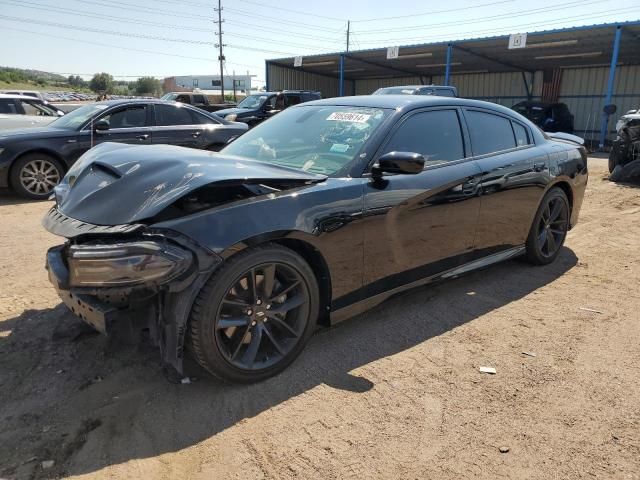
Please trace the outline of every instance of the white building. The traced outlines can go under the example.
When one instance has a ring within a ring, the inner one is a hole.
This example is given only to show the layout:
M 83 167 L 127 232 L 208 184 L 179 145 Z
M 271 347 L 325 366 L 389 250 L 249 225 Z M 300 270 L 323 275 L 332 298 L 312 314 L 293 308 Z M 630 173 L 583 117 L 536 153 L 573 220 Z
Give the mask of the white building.
M 220 75 L 192 75 L 190 76 L 179 76 L 164 78 L 165 91 L 178 90 L 188 90 L 199 89 L 205 91 L 221 91 L 220 79 Z M 224 86 L 225 94 L 232 94 L 235 82 L 235 89 L 238 94 L 250 93 L 252 85 L 251 83 L 253 75 L 224 75 Z

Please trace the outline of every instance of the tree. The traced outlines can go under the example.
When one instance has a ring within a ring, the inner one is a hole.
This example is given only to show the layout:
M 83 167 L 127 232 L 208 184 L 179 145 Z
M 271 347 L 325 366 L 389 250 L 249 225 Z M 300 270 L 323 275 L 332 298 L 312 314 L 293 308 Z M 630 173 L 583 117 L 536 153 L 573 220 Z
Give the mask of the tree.
M 89 86 L 91 90 L 97 93 L 101 92 L 112 93 L 113 88 L 114 84 L 114 79 L 110 74 L 102 72 L 104 73 L 96 73 L 90 81 Z
M 67 80 L 67 82 L 70 86 L 74 87 L 81 88 L 86 86 L 86 82 L 78 75 L 70 75 Z
M 140 77 L 136 82 L 135 86 L 135 90 L 138 95 L 156 95 L 162 92 L 161 84 L 159 80 L 153 77 Z

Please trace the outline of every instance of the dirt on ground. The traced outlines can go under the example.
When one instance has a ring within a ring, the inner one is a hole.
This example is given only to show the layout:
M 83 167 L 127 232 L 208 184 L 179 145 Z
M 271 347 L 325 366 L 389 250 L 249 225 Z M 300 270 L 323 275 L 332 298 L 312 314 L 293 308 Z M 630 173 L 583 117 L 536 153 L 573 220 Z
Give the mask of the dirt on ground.
M 640 479 L 640 188 L 607 182 L 605 159 L 590 159 L 590 181 L 580 219 L 555 264 L 535 268 L 515 260 L 435 286 L 421 288 L 390 300 L 376 309 L 315 336 L 299 359 L 281 375 L 257 385 L 239 386 L 221 384 L 195 369 L 190 384 L 174 383 L 164 373 L 156 351 L 148 347 L 120 346 L 95 333 L 67 311 L 50 286 L 43 267 L 46 248 L 61 242 L 39 225 L 51 202 L 25 202 L 7 193 L 0 197 L 0 478 L 221 479 L 466 479 Z M 480 366 L 495 367 L 496 375 L 479 373 Z

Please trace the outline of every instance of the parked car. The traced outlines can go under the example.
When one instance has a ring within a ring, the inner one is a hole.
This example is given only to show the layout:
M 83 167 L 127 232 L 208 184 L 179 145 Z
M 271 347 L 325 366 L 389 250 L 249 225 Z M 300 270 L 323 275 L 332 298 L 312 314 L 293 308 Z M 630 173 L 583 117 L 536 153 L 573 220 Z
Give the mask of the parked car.
M 563 103 L 549 103 L 533 101 L 524 101 L 513 105 L 512 109 L 530 120 L 546 132 L 563 132 L 573 134 L 574 130 L 574 117 L 569 110 L 568 106 Z
M 45 99 L 42 93 L 38 91 L 32 90 L 0 90 L 0 93 L 4 94 L 13 95 L 22 95 L 39 99 L 40 100 L 45 100 Z
M 430 85 L 410 85 L 408 86 L 397 86 L 380 88 L 373 92 L 373 95 L 394 95 L 398 94 L 403 95 L 430 95 L 450 97 L 458 97 L 458 92 L 456 87 L 452 86 Z
M 458 275 L 521 255 L 535 265 L 549 264 L 559 255 L 568 229 L 576 224 L 588 180 L 586 150 L 576 142 L 549 138 L 527 119 L 505 107 L 480 101 L 440 97 L 359 96 L 316 101 L 293 107 L 244 134 L 217 154 L 168 146 L 100 145 L 81 157 L 55 190 L 56 203 L 42 222 L 47 230 L 68 240 L 47 252 L 47 267 L 52 283 L 71 310 L 104 334 L 114 332 L 119 321 L 134 330 L 147 327 L 166 362 L 181 371 L 184 351 L 190 351 L 210 373 L 234 382 L 256 382 L 280 372 L 297 357 L 318 324 L 329 325 L 366 310 L 402 290 Z
M 220 110 L 235 106 L 235 103 L 229 103 L 213 104 L 209 103 L 208 97 L 201 93 L 179 92 L 169 92 L 161 97 L 162 100 L 179 102 L 188 104 L 206 111 L 212 112 L 216 112 Z
M 319 92 L 300 90 L 285 90 L 281 92 L 264 92 L 247 96 L 237 107 L 218 111 L 217 114 L 228 120 L 247 123 L 251 127 L 256 125 L 287 108 L 294 105 L 320 99 L 321 97 Z
M 0 133 L 0 187 L 11 186 L 20 196 L 36 199 L 45 199 L 49 197 L 54 187 L 78 158 L 93 146 L 105 142 L 116 142 L 140 145 L 151 144 L 169 144 L 201 149 L 218 150 L 230 139 L 247 131 L 246 124 L 229 122 L 207 112 L 179 103 L 154 100 L 114 100 L 85 105 L 61 117 L 46 127 L 23 130 L 8 130 Z
M 617 182 L 640 178 L 640 109 L 635 109 L 629 111 L 618 120 L 616 124 L 616 128 L 617 136 L 613 143 L 609 156 L 609 160 L 608 165 L 610 174 L 610 180 Z
M 37 127 L 47 125 L 65 113 L 47 102 L 36 98 L 23 95 L 0 94 L 0 130 Z

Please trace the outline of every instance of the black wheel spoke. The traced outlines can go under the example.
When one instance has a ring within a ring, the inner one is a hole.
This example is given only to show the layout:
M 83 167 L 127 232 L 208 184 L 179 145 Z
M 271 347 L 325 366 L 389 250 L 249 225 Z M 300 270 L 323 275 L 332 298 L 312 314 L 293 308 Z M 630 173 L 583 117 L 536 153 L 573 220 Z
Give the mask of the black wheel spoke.
M 546 228 L 543 227 L 542 231 L 540 232 L 538 241 L 541 249 L 543 249 L 543 248 L 547 242 L 547 236 L 548 232 L 547 232 Z
M 274 301 L 274 300 L 287 294 L 301 283 L 298 279 L 297 281 L 293 282 L 276 294 L 270 299 L 270 301 Z
M 546 236 L 547 240 L 547 254 L 551 255 L 552 254 L 557 250 L 557 243 L 555 237 L 552 233 L 548 232 Z
M 268 314 L 268 316 L 270 320 L 283 328 L 295 337 L 298 337 L 299 335 L 292 327 L 283 320 L 274 314 Z
M 258 325 L 253 329 L 251 331 L 251 339 L 249 344 L 245 352 L 242 357 L 242 363 L 249 367 L 249 368 L 253 367 L 260 345 L 262 342 L 262 336 L 263 330 L 262 325 Z
M 247 288 L 250 296 L 250 300 L 254 303 L 257 297 L 256 282 L 256 278 L 255 271 L 256 270 L 252 269 L 247 273 Z
M 565 232 L 565 230 L 551 229 L 549 229 L 549 232 L 555 235 L 563 235 Z
M 300 306 L 307 301 L 306 300 L 305 296 L 301 293 L 287 299 L 284 303 L 277 305 L 274 309 L 273 304 L 270 312 L 278 314 L 283 314 L 291 310 Z
M 247 326 L 249 323 L 249 317 L 230 317 L 228 318 L 222 318 L 218 320 L 217 325 L 217 329 L 224 329 L 234 327 L 238 327 Z
M 276 264 L 270 264 L 266 266 L 262 269 L 263 277 L 262 290 L 265 299 L 269 299 L 272 295 L 275 282 L 276 272 Z
M 230 358 L 233 360 L 236 358 L 243 344 L 246 337 L 250 330 L 250 327 L 247 327 L 244 331 L 242 335 L 238 335 L 239 339 L 238 339 L 237 343 L 233 349 L 233 352 Z
M 251 306 L 251 303 L 247 302 L 244 301 L 240 299 L 230 298 L 227 298 L 223 299 L 222 303 L 226 304 L 240 307 L 247 308 Z
M 283 348 L 275 338 L 273 334 L 270 331 L 268 327 L 267 327 L 265 323 L 262 328 L 263 333 L 264 332 L 278 352 L 282 355 L 286 355 L 286 351 Z
M 549 218 L 549 223 L 552 223 L 557 220 L 560 215 L 562 211 L 562 203 L 560 200 L 556 200 L 553 205 Z

